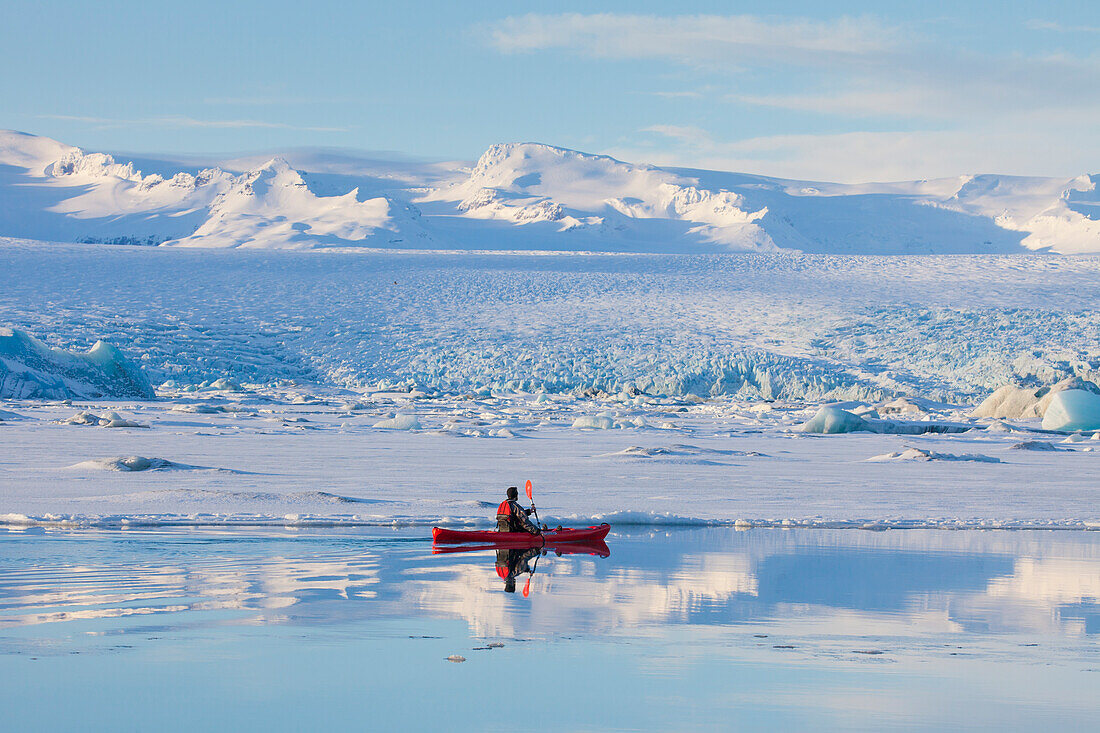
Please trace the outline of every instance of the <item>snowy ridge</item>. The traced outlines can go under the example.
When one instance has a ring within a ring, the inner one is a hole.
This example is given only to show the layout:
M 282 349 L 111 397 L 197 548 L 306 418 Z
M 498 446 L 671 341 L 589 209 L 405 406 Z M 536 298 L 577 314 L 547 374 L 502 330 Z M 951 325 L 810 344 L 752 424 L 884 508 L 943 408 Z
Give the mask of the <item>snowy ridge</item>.
M 647 166 L 536 143 L 493 144 L 474 165 L 368 160 L 351 153 L 286 154 L 299 163 L 296 169 L 283 156 L 248 157 L 203 167 L 165 160 L 155 164 L 163 171 L 144 175 L 135 164 L 24 133 L 0 132 L 0 235 L 50 241 L 268 248 L 362 247 L 402 249 L 526 250 L 678 253 L 791 249 L 805 252 L 847 254 L 936 254 L 1046 252 L 1085 253 L 1100 251 L 1098 176 L 1048 178 L 972 174 L 941 180 L 850 185 L 786 180 L 753 175 Z

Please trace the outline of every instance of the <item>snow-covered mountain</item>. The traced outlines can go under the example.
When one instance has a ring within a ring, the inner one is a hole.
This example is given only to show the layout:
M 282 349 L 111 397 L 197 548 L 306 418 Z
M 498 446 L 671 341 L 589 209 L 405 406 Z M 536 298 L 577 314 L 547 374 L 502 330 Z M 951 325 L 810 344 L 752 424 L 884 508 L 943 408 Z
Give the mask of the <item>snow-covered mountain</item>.
M 655 252 L 772 251 L 875 254 L 1019 252 L 1033 250 L 1068 253 L 1100 252 L 1100 175 L 1063 179 L 983 175 L 924 181 L 849 185 L 795 181 L 743 174 L 646 166 L 534 143 L 494 144 L 475 164 L 419 163 L 328 151 L 230 160 L 207 166 L 169 159 L 119 163 L 110 155 L 86 152 L 50 139 L 16 132 L 0 132 L 0 235 L 41 240 L 212 247 L 306 248 L 327 247 Z

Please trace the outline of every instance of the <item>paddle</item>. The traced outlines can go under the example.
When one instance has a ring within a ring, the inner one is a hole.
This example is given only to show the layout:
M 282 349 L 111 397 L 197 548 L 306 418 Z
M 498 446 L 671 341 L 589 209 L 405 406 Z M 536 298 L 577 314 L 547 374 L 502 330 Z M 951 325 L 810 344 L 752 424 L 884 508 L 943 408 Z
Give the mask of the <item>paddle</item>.
M 532 503 L 532 508 L 535 509 L 536 522 L 536 526 L 540 527 L 540 534 L 541 532 L 541 523 L 538 516 L 537 510 L 534 506 L 533 501 L 533 486 L 531 480 L 527 480 L 525 486 L 526 494 L 528 498 Z
M 522 594 L 525 598 L 529 595 L 531 582 L 540 556 L 536 556 L 534 568 L 532 569 L 523 589 Z M 534 508 L 533 499 L 533 486 L 531 480 L 527 480 L 525 486 L 526 495 L 532 503 L 532 508 Z M 538 517 L 537 508 L 535 508 L 536 526 L 538 526 L 541 534 L 541 522 Z
M 528 597 L 530 590 L 531 581 L 534 575 L 537 570 L 538 561 L 541 556 L 541 552 L 540 554 L 536 556 L 534 566 L 530 571 L 529 576 L 525 584 L 524 588 L 522 592 L 523 597 Z

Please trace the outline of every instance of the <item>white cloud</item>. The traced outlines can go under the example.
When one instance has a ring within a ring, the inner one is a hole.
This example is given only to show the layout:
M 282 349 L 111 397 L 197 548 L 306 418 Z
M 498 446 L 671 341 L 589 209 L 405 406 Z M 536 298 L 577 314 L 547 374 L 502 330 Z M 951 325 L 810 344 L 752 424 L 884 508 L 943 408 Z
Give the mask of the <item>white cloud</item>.
M 717 168 L 801 178 L 832 180 L 874 180 L 950 176 L 971 172 L 1071 175 L 1100 169 L 1100 149 L 1092 128 L 1100 110 L 1100 55 L 1008 51 L 991 53 L 957 40 L 947 41 L 865 17 L 816 20 L 746 16 L 656 16 L 607 14 L 531 15 L 508 18 L 487 28 L 491 45 L 505 53 L 553 50 L 591 58 L 662 60 L 679 66 L 686 89 L 707 88 L 705 98 L 743 107 L 768 107 L 802 113 L 789 119 L 807 134 L 734 139 L 738 117 L 731 115 L 728 129 L 701 130 L 685 118 L 643 128 L 648 135 L 608 152 L 638 161 Z M 1037 22 L 1031 25 L 1040 30 L 1092 31 L 1088 28 Z M 671 98 L 678 92 L 665 90 L 650 93 Z
M 980 54 L 957 46 L 939 44 L 909 30 L 889 27 L 872 18 L 842 18 L 826 21 L 745 16 L 655 16 L 604 14 L 532 15 L 507 18 L 487 28 L 491 44 L 506 53 L 555 49 L 596 57 L 632 59 L 664 59 L 690 66 L 705 66 L 712 72 L 719 61 L 725 71 L 742 71 L 758 67 L 784 67 L 788 74 L 777 83 L 800 91 L 746 93 L 736 75 L 728 76 L 724 98 L 738 103 L 856 118 L 874 116 L 945 120 L 992 114 L 1011 114 L 1030 108 L 1100 110 L 1100 57 L 1077 57 L 1069 55 Z
M 1062 23 L 1035 19 L 1027 22 L 1026 27 L 1032 30 L 1036 30 L 1049 31 L 1061 33 L 1100 33 L 1100 27 L 1092 26 L 1087 26 L 1067 25 Z
M 768 62 L 789 63 L 793 61 L 830 58 L 836 61 L 844 58 L 886 52 L 898 42 L 895 31 L 872 18 L 842 18 L 826 21 L 806 19 L 762 18 L 754 16 L 670 16 L 606 14 L 527 15 L 505 18 L 483 28 L 491 45 L 506 54 L 551 49 L 568 49 L 597 57 L 634 59 L 649 58 L 670 58 L 686 62 L 761 63 Z
M 1049 131 L 998 129 L 897 132 L 851 132 L 843 133 L 763 136 L 731 141 L 717 141 L 703 131 L 689 131 L 674 125 L 657 125 L 645 130 L 665 137 L 666 147 L 623 146 L 604 152 L 624 160 L 662 165 L 736 171 L 803 180 L 846 182 L 888 181 L 953 177 L 961 174 L 990 172 L 1007 174 L 1069 176 L 1100 170 L 1100 155 L 1082 156 L 1080 151 L 1093 134 L 1087 125 L 1055 128 Z
M 652 132 L 667 137 L 677 139 L 694 144 L 711 144 L 712 142 L 710 134 L 701 128 L 695 126 L 677 125 L 654 125 L 642 129 L 641 132 Z

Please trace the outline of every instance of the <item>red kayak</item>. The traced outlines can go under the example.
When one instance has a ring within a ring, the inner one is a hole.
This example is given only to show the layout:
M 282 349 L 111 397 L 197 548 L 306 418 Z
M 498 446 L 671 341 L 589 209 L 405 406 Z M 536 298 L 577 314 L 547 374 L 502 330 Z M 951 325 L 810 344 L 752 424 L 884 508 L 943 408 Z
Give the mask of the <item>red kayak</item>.
M 579 543 L 601 541 L 609 534 L 610 525 L 605 523 L 601 525 L 584 528 L 567 528 L 559 530 L 548 530 L 539 535 L 533 535 L 521 532 L 475 531 L 465 531 L 434 527 L 432 531 L 434 543 L 441 544 L 479 543 L 489 545 L 517 547 L 534 547 L 567 543 Z
M 513 542 L 496 542 L 489 544 L 433 545 L 432 554 L 479 552 L 494 550 L 526 550 L 541 547 L 528 541 L 521 544 Z M 547 543 L 543 550 L 551 551 L 558 555 L 569 555 L 576 554 L 609 557 L 611 553 L 606 543 L 602 540 L 593 540 L 582 542 L 560 543 Z

